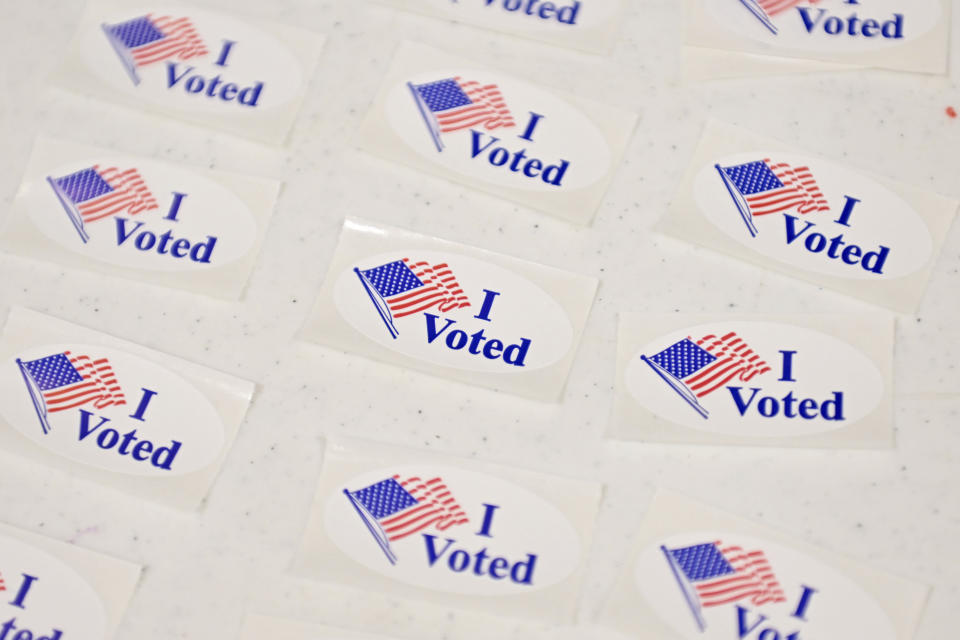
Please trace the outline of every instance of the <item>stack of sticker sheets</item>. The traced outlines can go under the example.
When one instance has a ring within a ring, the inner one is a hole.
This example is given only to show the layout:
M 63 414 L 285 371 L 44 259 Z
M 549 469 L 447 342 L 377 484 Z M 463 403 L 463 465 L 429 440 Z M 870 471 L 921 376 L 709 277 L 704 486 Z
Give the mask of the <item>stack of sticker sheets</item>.
M 960 91 L 952 0 L 351 0 L 156 4 L 81 1 L 6 4 L 0 31 L 0 640 L 623 640 L 940 640 L 955 637 L 960 588 L 960 230 L 956 229 Z

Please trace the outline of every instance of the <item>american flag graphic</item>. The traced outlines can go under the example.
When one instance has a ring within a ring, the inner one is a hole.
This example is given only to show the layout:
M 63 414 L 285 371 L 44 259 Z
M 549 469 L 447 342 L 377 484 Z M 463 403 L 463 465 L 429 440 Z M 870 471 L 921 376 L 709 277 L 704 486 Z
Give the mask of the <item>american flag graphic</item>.
M 748 551 L 739 546 L 727 544 L 719 541 L 668 550 L 668 558 L 671 562 L 693 586 L 701 607 L 714 607 L 746 599 L 756 606 L 786 601 L 785 595 L 763 551 Z
M 797 6 L 803 4 L 815 4 L 821 0 L 756 0 L 757 3 L 767 16 L 772 18 Z
M 487 130 L 516 126 L 512 116 L 497 85 L 464 80 L 458 76 L 456 77 L 413 86 L 414 90 L 433 118 L 441 134 L 482 125 Z
M 5 583 L 2 574 L 0 574 L 0 591 L 5 591 L 6 589 Z
M 436 307 L 442 312 L 446 312 L 471 306 L 468 299 L 448 264 L 444 262 L 433 264 L 427 261 L 415 261 L 408 258 L 404 258 L 374 268 L 361 271 L 362 276 L 383 299 L 387 304 L 394 320 Z
M 155 16 L 149 14 L 120 23 L 106 26 L 105 30 L 115 44 L 123 48 L 130 56 L 135 66 L 140 67 L 171 58 L 184 60 L 208 54 L 208 50 L 199 36 L 191 20 L 186 17 Z
M 74 206 L 84 224 L 92 222 L 121 213 L 134 214 L 159 208 L 157 202 L 136 168 L 122 169 L 114 167 L 102 168 L 98 165 L 93 166 L 62 177 L 52 179 L 51 183 L 62 201 L 66 197 L 65 207 L 68 203 Z
M 709 334 L 696 341 L 687 337 L 648 359 L 654 363 L 678 381 L 682 382 L 696 398 L 701 398 L 721 388 L 734 379 L 747 382 L 756 376 L 771 371 L 770 366 L 763 360 L 733 331 L 721 336 Z
M 40 391 L 46 411 L 52 413 L 66 410 L 92 403 L 95 408 L 100 409 L 113 405 L 122 405 L 127 403 L 108 359 L 73 354 L 69 351 L 52 355 L 31 361 L 21 361 L 21 367 Z
M 357 491 L 349 493 L 353 500 L 364 508 L 377 523 L 389 541 L 399 540 L 431 527 L 441 531 L 468 522 L 466 514 L 441 478 L 437 476 L 425 481 L 418 476 L 403 478 L 398 474 Z
M 803 214 L 829 210 L 829 206 L 809 168 L 805 166 L 793 167 L 786 163 L 776 163 L 769 159 L 721 168 L 721 173 L 727 178 L 726 182 L 734 188 L 745 201 L 752 217 L 793 210 Z

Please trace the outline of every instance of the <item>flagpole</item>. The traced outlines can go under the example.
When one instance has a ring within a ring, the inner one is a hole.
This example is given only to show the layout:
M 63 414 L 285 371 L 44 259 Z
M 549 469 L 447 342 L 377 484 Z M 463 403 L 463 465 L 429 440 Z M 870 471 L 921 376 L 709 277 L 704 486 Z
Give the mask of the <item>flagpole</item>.
M 660 547 L 665 556 L 673 574 L 690 609 L 698 625 L 700 632 L 704 632 L 706 628 L 706 624 L 699 606 L 699 603 L 694 600 L 689 592 L 688 585 L 681 577 L 675 560 L 665 545 L 661 545 Z
M 46 407 L 42 400 L 38 399 L 30 382 L 34 382 L 32 376 L 27 372 L 21 358 L 16 358 L 16 362 L 23 377 L 35 409 L 37 416 L 40 421 L 42 429 L 44 435 L 48 434 L 51 430 L 47 417 Z
M 397 558 L 390 548 L 388 542 L 384 540 L 378 535 L 374 527 L 370 522 L 364 509 L 359 505 L 351 492 L 343 488 L 343 492 L 347 497 L 375 540 L 384 552 L 391 564 L 396 564 Z
M 778 30 L 764 10 L 753 0 L 741 0 L 741 2 L 746 8 L 750 10 L 757 19 L 763 23 L 765 27 L 773 33 L 773 35 L 778 35 Z
M 699 404 L 696 398 L 688 388 L 661 367 L 644 355 L 641 355 L 641 359 L 645 362 L 693 408 L 705 419 L 709 419 L 709 412 Z
M 727 189 L 752 237 L 758 236 L 758 231 L 752 219 L 752 215 L 749 210 L 749 204 L 745 210 L 739 199 L 734 191 L 735 187 L 730 183 L 730 179 L 722 169 L 718 163 L 714 165 L 720 175 Z
M 136 65 L 125 46 L 121 43 L 117 41 L 116 36 L 110 31 L 109 26 L 105 23 L 101 23 L 101 28 L 115 52 L 119 58 L 126 71 L 135 85 L 139 85 L 140 79 L 136 71 Z
M 85 230 L 81 214 L 76 209 L 68 200 L 67 196 L 51 177 L 47 175 L 46 180 L 51 187 L 81 238 L 84 243 L 88 242 L 89 236 Z
M 424 121 L 437 148 L 438 152 L 442 152 L 444 147 L 439 134 L 435 126 L 435 119 L 426 112 L 430 109 L 425 108 L 422 98 L 414 85 L 408 81 L 407 85 L 412 94 L 421 116 Z
M 384 311 L 379 305 L 369 284 L 359 269 L 355 267 L 354 270 L 361 282 L 367 294 L 377 310 L 393 339 L 397 339 L 398 331 L 393 324 L 392 319 L 387 317 L 388 311 L 386 315 Z

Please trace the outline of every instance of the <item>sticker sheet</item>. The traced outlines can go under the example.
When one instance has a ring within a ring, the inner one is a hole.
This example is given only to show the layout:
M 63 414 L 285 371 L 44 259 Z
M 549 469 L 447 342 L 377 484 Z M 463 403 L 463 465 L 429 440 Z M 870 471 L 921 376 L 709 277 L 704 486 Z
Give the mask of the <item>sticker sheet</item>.
M 675 443 L 868 448 L 893 447 L 892 401 L 894 318 L 880 314 L 796 314 L 792 315 L 698 314 L 627 314 L 620 315 L 615 402 L 609 435 L 616 438 Z
M 74 638 L 94 640 L 113 638 L 140 578 L 141 567 L 133 564 L 34 534 L 0 523 L 0 636 L 10 640 L 70 640 Z
M 726 63 L 734 70 L 750 64 L 749 54 L 785 58 L 792 58 L 863 67 L 871 67 L 918 73 L 945 74 L 947 70 L 951 8 L 949 0 L 795 0 L 685 0 L 686 32 L 685 44 L 691 47 L 737 53 Z
M 636 122 L 636 115 L 606 103 L 564 95 L 428 47 L 405 41 L 395 55 L 380 91 L 359 133 L 360 147 L 369 152 L 579 224 L 589 224 L 621 159 Z
M 798 640 L 805 638 L 864 638 L 890 640 L 911 640 L 927 597 L 928 588 L 867 567 L 839 555 L 810 546 L 774 530 L 757 525 L 671 493 L 661 493 L 654 499 L 637 536 L 635 546 L 602 614 L 602 623 L 641 638 L 663 640 Z
M 481 610 L 502 616 L 536 618 L 559 622 L 572 621 L 579 595 L 601 490 L 597 484 L 357 440 L 341 439 L 328 441 L 319 485 L 295 565 L 296 573 L 405 598 L 414 598 L 449 607 Z
M 181 166 L 146 158 L 59 140 L 40 138 L 36 143 L 0 241 L 0 250 L 52 263 L 228 299 L 239 298 L 254 267 L 280 187 L 277 181 Z
M 141 497 L 181 509 L 196 509 L 209 490 L 235 438 L 253 392 L 254 384 L 89 329 L 22 308 L 12 309 L 0 338 L 0 449 L 7 455 L 36 461 Z
M 958 202 L 889 180 L 872 176 L 837 162 L 792 149 L 781 143 L 729 125 L 710 122 L 666 216 L 656 227 L 656 231 L 748 261 L 762 268 L 800 278 L 862 300 L 905 313 L 912 313 L 919 305 L 943 241 L 957 211 Z
M 595 279 L 378 224 L 348 219 L 313 311 L 301 332 L 302 338 L 435 375 L 552 403 L 560 399 L 598 283 Z
M 115 0 L 95 0 L 88 5 L 62 67 L 54 74 L 53 83 L 70 91 L 148 111 L 274 145 L 283 143 L 299 110 L 320 55 L 324 37 L 302 29 L 213 12 L 183 4 L 140 4 L 120 3 Z
M 574 48 L 594 53 L 605 53 L 610 50 L 617 34 L 623 7 L 622 0 L 475 0 L 453 3 L 448 0 L 376 0 L 381 4 L 438 18 L 466 23 L 559 46 Z

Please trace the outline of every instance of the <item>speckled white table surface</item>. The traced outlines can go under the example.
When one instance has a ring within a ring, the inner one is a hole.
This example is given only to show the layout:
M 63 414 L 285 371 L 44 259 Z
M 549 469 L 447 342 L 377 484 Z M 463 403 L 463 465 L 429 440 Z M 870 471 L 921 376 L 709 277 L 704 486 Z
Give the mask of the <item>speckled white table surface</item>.
M 46 78 L 63 55 L 82 8 L 81 2 L 0 2 L 0 217 L 8 210 L 35 136 L 40 132 L 184 163 L 280 177 L 285 183 L 260 260 L 242 302 L 230 304 L 0 255 L 0 315 L 16 304 L 56 315 L 256 381 L 259 387 L 240 435 L 205 506 L 195 515 L 169 511 L 0 454 L 0 500 L 2 521 L 143 564 L 147 569 L 118 635 L 119 639 L 234 638 L 246 610 L 301 617 L 408 637 L 439 638 L 467 620 L 418 605 L 286 576 L 318 475 L 325 434 L 346 434 L 600 480 L 607 484 L 580 615 L 580 632 L 543 632 L 543 637 L 619 638 L 591 625 L 656 487 L 665 486 L 935 588 L 916 638 L 930 640 L 953 637 L 960 598 L 960 396 L 960 300 L 960 225 L 954 225 L 918 315 L 898 318 L 896 361 L 897 449 L 886 453 L 662 446 L 603 442 L 612 393 L 617 311 L 841 311 L 869 309 L 849 299 L 651 234 L 710 115 L 865 169 L 955 197 L 960 195 L 960 122 L 944 115 L 947 105 L 960 106 L 960 48 L 954 47 L 951 79 L 869 71 L 743 80 L 687 86 L 679 80 L 681 14 L 677 0 L 631 0 L 613 55 L 605 59 L 377 7 L 360 0 L 205 0 L 208 5 L 313 29 L 330 37 L 286 149 L 267 148 L 60 93 L 46 86 Z M 601 277 L 601 287 L 561 405 L 542 405 L 385 366 L 293 340 L 323 277 L 343 216 L 357 215 Z M 636 109 L 642 119 L 593 226 L 583 229 L 361 154 L 351 141 L 399 40 L 406 38 L 444 47 L 542 83 Z

